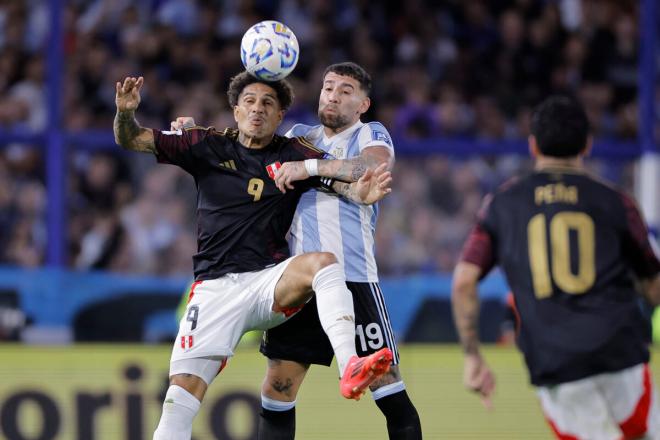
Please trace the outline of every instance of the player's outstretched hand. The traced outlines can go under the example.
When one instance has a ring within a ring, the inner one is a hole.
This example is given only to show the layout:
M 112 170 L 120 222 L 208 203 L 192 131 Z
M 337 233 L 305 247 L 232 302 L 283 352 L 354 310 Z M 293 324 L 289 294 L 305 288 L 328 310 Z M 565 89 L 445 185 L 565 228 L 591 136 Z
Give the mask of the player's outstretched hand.
M 491 397 L 495 389 L 495 378 L 493 373 L 480 354 L 473 354 L 471 355 L 466 355 L 464 361 L 464 371 L 463 380 L 466 388 L 480 395 L 482 402 L 487 409 L 492 409 Z
M 170 130 L 174 131 L 181 130 L 185 128 L 191 128 L 195 126 L 196 125 L 193 117 L 177 117 L 175 121 L 171 121 Z
M 289 162 L 283 163 L 281 167 L 277 171 L 274 180 L 277 187 L 282 193 L 286 193 L 286 189 L 294 189 L 293 182 L 296 181 L 304 180 L 310 177 L 306 169 L 303 161 L 296 161 L 294 162 Z
M 383 163 L 373 170 L 368 168 L 363 175 L 358 181 L 354 183 L 356 186 L 356 194 L 364 204 L 372 204 L 382 199 L 391 192 L 391 185 L 392 181 L 391 172 L 387 170 L 388 166 L 388 163 Z
M 123 83 L 119 82 L 116 83 L 116 102 L 117 110 L 121 112 L 128 111 L 135 111 L 139 105 L 140 101 L 140 91 L 144 82 L 144 78 L 142 77 L 134 78 L 136 77 L 126 77 Z

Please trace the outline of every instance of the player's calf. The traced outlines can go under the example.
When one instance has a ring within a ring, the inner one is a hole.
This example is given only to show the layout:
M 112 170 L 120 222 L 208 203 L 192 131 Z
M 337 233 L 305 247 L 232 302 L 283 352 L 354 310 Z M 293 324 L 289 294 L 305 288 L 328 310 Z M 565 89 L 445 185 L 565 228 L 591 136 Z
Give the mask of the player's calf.
M 400 380 L 381 387 L 375 390 L 372 388 L 372 396 L 376 404 L 386 418 L 388 434 L 390 440 L 422 440 L 422 432 L 421 425 L 418 413 L 406 392 L 404 383 Z
M 192 427 L 193 421 L 200 407 L 201 403 L 196 397 L 185 389 L 177 385 L 170 385 L 165 398 L 163 405 L 162 415 L 157 428 L 154 433 L 153 440 L 168 440 L 189 439 L 192 434 Z
M 260 413 L 258 429 L 258 440 L 293 440 L 295 437 L 295 401 L 280 401 L 266 397 L 262 393 L 262 405 Z
M 191 438 L 193 421 L 201 406 L 201 402 L 210 383 L 226 364 L 226 357 L 214 357 L 212 358 L 194 358 L 172 361 L 170 365 L 170 385 L 167 391 L 160 420 L 152 440 L 178 440 Z

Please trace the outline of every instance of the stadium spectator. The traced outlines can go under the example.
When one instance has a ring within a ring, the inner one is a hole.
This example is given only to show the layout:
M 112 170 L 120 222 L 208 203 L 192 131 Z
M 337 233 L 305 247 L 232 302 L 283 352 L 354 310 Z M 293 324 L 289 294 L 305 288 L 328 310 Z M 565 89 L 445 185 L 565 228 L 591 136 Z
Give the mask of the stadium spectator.
M 342 2 L 342 8 L 331 10 L 331 2 L 280 1 L 276 2 L 216 2 L 205 0 L 172 0 L 135 3 L 127 0 L 67 1 L 62 12 L 65 50 L 62 121 L 67 130 L 104 129 L 110 125 L 114 113 L 113 94 L 105 85 L 136 71 L 145 72 L 143 121 L 153 127 L 166 127 L 177 114 L 188 114 L 220 128 L 232 125 L 231 110 L 221 97 L 231 74 L 240 70 L 239 45 L 241 34 L 253 22 L 278 16 L 296 32 L 301 44 L 301 59 L 291 78 L 300 96 L 281 130 L 286 131 L 293 122 L 313 122 L 315 102 L 311 79 L 319 77 L 328 61 L 353 59 L 379 75 L 373 91 L 375 104 L 364 119 L 383 121 L 398 141 L 439 136 L 476 137 L 495 140 L 526 138 L 531 106 L 551 92 L 567 92 L 581 97 L 597 136 L 631 139 L 637 137 L 637 94 L 638 2 L 627 0 L 548 2 L 539 0 L 519 1 L 432 2 L 419 0 L 382 5 L 361 1 Z M 47 37 L 47 0 L 5 1 L 0 1 L 0 129 L 44 129 L 45 123 L 44 57 Z M 455 213 L 463 211 L 463 195 L 454 189 L 452 181 L 466 168 L 473 173 L 494 168 L 480 159 L 451 161 L 446 178 L 453 192 L 444 195 L 448 202 L 438 202 L 437 189 L 429 182 L 421 183 L 435 193 L 433 203 L 458 205 L 433 220 L 433 229 L 452 227 Z M 432 243 L 430 258 L 413 259 L 411 264 L 398 264 L 396 253 L 379 253 L 381 269 L 393 273 L 438 269 L 437 261 L 457 258 L 457 246 L 451 243 Z M 419 239 L 409 236 L 411 216 L 405 216 L 379 234 L 379 240 L 396 241 L 415 252 Z M 78 260 L 83 237 L 105 220 L 99 218 L 90 222 L 77 222 L 76 230 L 70 233 L 71 266 Z M 138 189 L 150 165 L 144 160 L 131 160 L 127 179 Z M 401 155 L 394 172 L 405 174 L 427 164 Z M 478 175 L 480 196 L 502 180 L 502 174 L 490 172 L 485 179 Z M 395 214 L 395 198 L 384 203 L 382 221 Z M 155 247 L 152 261 L 165 261 L 165 247 Z M 130 204 L 142 196 L 139 190 L 130 196 Z M 39 261 L 44 261 L 43 249 L 35 248 Z M 83 198 L 75 185 L 71 198 Z M 46 181 L 42 170 L 36 179 Z M 0 235 L 10 234 L 4 225 Z M 125 269 L 139 268 L 128 263 Z

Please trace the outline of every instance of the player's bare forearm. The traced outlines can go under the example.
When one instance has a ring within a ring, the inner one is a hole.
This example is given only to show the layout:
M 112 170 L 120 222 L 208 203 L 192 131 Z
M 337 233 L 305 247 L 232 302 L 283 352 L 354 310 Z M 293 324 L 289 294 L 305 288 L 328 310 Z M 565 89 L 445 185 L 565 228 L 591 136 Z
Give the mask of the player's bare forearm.
M 337 193 L 346 198 L 356 203 L 361 204 L 366 204 L 362 200 L 357 194 L 357 190 L 356 185 L 347 183 L 345 182 L 335 181 L 332 186 L 333 190 Z
M 346 182 L 355 182 L 363 175 L 368 167 L 364 163 L 360 157 L 341 160 L 318 160 L 318 175 L 336 179 Z
M 391 170 L 394 162 L 393 158 L 389 150 L 384 147 L 366 147 L 359 156 L 353 158 L 341 160 L 318 160 L 318 172 L 320 176 L 332 178 L 347 182 L 354 182 L 364 175 L 366 169 L 374 169 L 384 163 L 388 164 L 387 170 Z
M 358 181 L 349 184 L 344 182 L 333 182 L 333 189 L 346 198 L 358 204 L 370 205 L 375 203 L 382 199 L 391 192 L 391 185 L 392 181 L 391 172 L 386 170 L 386 164 L 382 164 L 374 170 L 368 169 Z
M 314 160 L 311 165 L 313 169 L 309 169 L 306 165 L 306 161 L 296 161 L 284 163 L 278 171 L 275 177 L 275 183 L 279 190 L 284 193 L 288 189 L 293 189 L 293 182 L 306 179 L 311 175 L 325 177 L 346 182 L 357 182 L 369 170 L 375 170 L 381 165 L 385 164 L 389 168 L 383 171 L 388 171 L 393 163 L 393 159 L 388 149 L 384 147 L 366 147 L 360 156 L 354 158 L 341 160 Z M 376 150 L 385 150 L 384 152 Z
M 117 111 L 114 119 L 113 128 L 115 140 L 117 144 L 128 150 L 140 152 L 149 152 L 153 153 L 155 150 L 155 143 L 152 129 L 140 126 L 135 117 L 135 112 L 131 110 L 126 111 Z
M 479 350 L 478 323 L 478 312 L 479 304 L 478 300 L 473 300 L 460 300 L 453 303 L 453 311 L 455 323 L 461 345 L 465 354 L 477 354 Z
M 480 269 L 476 266 L 468 263 L 460 262 L 455 269 L 453 278 L 452 295 L 451 297 L 454 319 L 460 342 L 466 355 L 477 355 L 479 352 L 479 336 L 478 331 L 479 309 L 479 301 L 477 291 L 477 285 Z

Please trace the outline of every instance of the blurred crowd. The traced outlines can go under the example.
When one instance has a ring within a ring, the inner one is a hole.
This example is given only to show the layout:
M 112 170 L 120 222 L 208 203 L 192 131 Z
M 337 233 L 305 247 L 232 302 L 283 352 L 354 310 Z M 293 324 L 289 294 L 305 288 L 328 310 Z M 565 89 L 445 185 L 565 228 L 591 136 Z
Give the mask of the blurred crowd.
M 354 60 L 368 69 L 374 76 L 372 107 L 364 120 L 381 120 L 399 143 L 413 139 L 454 136 L 493 140 L 526 138 L 532 106 L 549 93 L 562 92 L 577 95 L 585 105 L 597 137 L 632 138 L 637 132 L 638 1 L 630 0 L 420 0 L 373 2 L 366 0 L 145 0 L 63 0 L 64 46 L 61 125 L 68 131 L 111 130 L 114 113 L 114 83 L 128 75 L 146 77 L 138 117 L 143 126 L 166 128 L 176 115 L 191 115 L 200 123 L 221 128 L 235 124 L 224 94 L 230 78 L 241 70 L 239 46 L 243 31 L 260 20 L 276 18 L 293 28 L 301 45 L 301 59 L 291 79 L 297 96 L 282 129 L 296 122 L 314 123 L 322 70 L 333 61 Z M 122 153 L 110 144 L 108 150 L 69 149 L 67 191 L 68 254 L 70 266 L 82 269 L 107 269 L 126 272 L 191 275 L 190 256 L 196 248 L 194 221 L 195 195 L 192 179 L 174 167 L 155 166 L 153 157 Z M 485 192 L 493 189 L 510 174 L 527 169 L 529 162 L 521 157 L 480 157 L 468 160 L 438 156 L 410 157 L 399 154 L 395 174 L 395 191 L 384 203 L 378 231 L 377 249 L 383 275 L 451 269 Z M 48 39 L 48 2 L 44 0 L 0 0 L 0 130 L 43 130 L 47 125 L 45 56 Z M 0 262 L 34 267 L 43 263 L 47 241 L 44 156 L 38 146 L 15 144 L 0 147 L 0 239 L 6 244 L 0 252 Z M 598 167 L 627 187 L 630 183 L 630 168 L 602 164 Z

